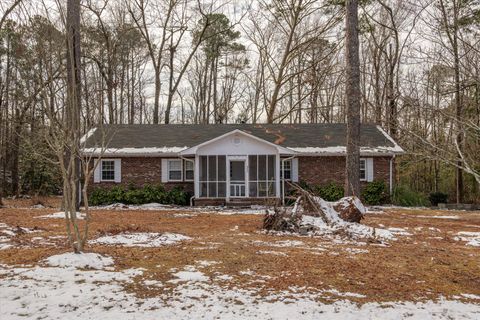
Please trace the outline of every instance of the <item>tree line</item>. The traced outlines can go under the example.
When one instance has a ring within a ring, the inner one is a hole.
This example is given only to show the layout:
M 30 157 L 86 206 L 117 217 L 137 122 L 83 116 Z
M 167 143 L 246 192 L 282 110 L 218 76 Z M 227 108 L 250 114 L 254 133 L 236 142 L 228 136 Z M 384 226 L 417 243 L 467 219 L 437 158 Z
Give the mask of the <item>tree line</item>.
M 80 69 L 81 83 L 79 128 L 83 132 L 98 124 L 169 123 L 323 123 L 348 121 L 347 103 L 351 96 L 345 71 L 346 48 L 345 27 L 346 8 L 344 1 L 324 0 L 197 1 L 193 0 L 86 0 L 81 2 L 81 46 Z M 480 13 L 478 0 L 429 0 L 411 1 L 359 0 L 358 20 L 359 46 L 359 102 L 361 122 L 380 124 L 409 154 L 398 159 L 397 182 L 419 192 L 442 191 L 448 193 L 453 201 L 478 201 L 480 180 L 480 143 L 479 67 L 480 47 L 478 42 Z M 66 35 L 67 11 L 61 1 L 7 1 L 0 3 L 0 190 L 4 195 L 59 192 L 59 171 L 51 162 L 55 158 L 47 136 L 53 126 L 66 120 L 68 103 Z

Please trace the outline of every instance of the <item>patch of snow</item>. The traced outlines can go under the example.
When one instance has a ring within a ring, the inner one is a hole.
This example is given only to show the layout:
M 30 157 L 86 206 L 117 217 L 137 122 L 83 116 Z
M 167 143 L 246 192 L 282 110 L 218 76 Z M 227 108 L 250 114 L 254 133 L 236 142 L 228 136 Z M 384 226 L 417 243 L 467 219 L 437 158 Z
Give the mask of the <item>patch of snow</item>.
M 480 311 L 480 305 L 456 300 L 446 300 L 442 298 L 436 301 L 416 302 L 405 301 L 361 304 L 349 301 L 347 297 L 328 304 L 322 303 L 318 299 L 324 293 L 292 292 L 271 294 L 263 297 L 252 291 L 237 288 L 229 289 L 206 282 L 180 282 L 172 292 L 149 298 L 140 298 L 133 294 L 124 291 L 122 284 L 132 282 L 133 277 L 141 272 L 131 269 L 120 272 L 111 272 L 100 270 L 81 270 L 55 267 L 11 268 L 0 267 L 2 278 L 0 282 L 1 319 L 27 319 L 34 318 L 58 320 L 67 318 L 76 319 L 134 319 L 138 320 L 157 319 L 189 319 L 194 318 L 217 319 L 304 319 L 308 320 L 319 319 L 345 320 L 350 319 L 379 319 L 386 320 L 409 319 L 413 320 L 434 319 L 442 320 L 453 319 L 473 320 L 478 318 Z
M 128 156 L 137 155 L 152 155 L 173 154 L 177 154 L 182 151 L 187 149 L 188 147 L 155 147 L 133 148 L 84 148 L 83 150 L 85 154 L 90 155 L 100 155 L 104 156 L 111 155 L 130 155 Z
M 476 246 L 480 247 L 480 232 L 479 232 L 462 231 L 457 233 L 457 237 L 454 237 L 454 240 L 459 241 L 465 241 L 467 245 L 472 246 Z
M 57 212 L 51 214 L 39 216 L 38 216 L 34 218 L 39 218 L 44 219 L 51 218 L 56 219 L 61 218 L 65 218 L 65 212 Z M 86 215 L 84 213 L 76 212 L 76 218 L 80 220 L 84 219 Z
M 128 247 L 157 247 L 176 244 L 178 242 L 192 239 L 190 237 L 179 234 L 169 233 L 124 233 L 122 234 L 103 236 L 94 240 L 89 241 L 92 244 L 119 245 L 122 245 Z
M 57 267 L 80 268 L 101 270 L 108 266 L 112 265 L 114 262 L 112 258 L 108 257 L 95 253 L 82 253 L 78 254 L 70 252 L 67 253 L 51 256 L 44 261 L 50 266 Z
M 392 234 L 397 235 L 406 236 L 410 236 L 413 234 L 401 228 L 391 227 L 386 229 L 392 233 Z
M 260 250 L 260 251 L 255 252 L 258 254 L 267 254 L 281 256 L 289 256 L 286 253 L 277 251 Z
M 460 219 L 460 216 L 454 215 L 456 216 L 448 215 L 443 216 L 435 215 L 431 216 L 425 215 L 416 215 L 413 217 L 421 218 L 425 218 L 442 219 L 452 219 L 457 220 L 455 219 Z
M 209 277 L 206 276 L 201 272 L 197 270 L 192 266 L 187 266 L 184 271 L 180 271 L 173 273 L 173 276 L 177 278 L 175 279 L 169 280 L 170 283 L 191 282 L 205 282 L 209 281 Z

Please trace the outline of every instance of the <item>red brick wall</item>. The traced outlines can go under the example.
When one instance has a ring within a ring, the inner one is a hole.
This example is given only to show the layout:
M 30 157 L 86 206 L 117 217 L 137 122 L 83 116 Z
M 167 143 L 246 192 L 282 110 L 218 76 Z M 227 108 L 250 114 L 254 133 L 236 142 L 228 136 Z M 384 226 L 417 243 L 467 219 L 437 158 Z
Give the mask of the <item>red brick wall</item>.
M 306 156 L 304 157 L 299 157 L 299 180 L 314 185 L 323 185 L 333 181 L 338 184 L 343 185 L 345 180 L 345 157 L 339 156 L 328 156 L 320 157 Z M 155 157 L 128 157 L 122 159 L 122 181 L 120 185 L 127 185 L 132 184 L 139 187 L 148 184 L 161 184 L 161 158 Z M 390 157 L 373 157 L 374 161 L 374 180 L 384 180 L 387 185 L 389 184 Z M 183 186 L 184 190 L 193 194 L 194 190 L 193 182 L 170 182 L 165 184 L 166 188 L 170 188 L 176 186 Z M 100 187 L 111 187 L 119 184 L 108 182 L 93 183 L 93 177 L 90 183 L 91 188 Z M 367 182 L 362 182 L 363 186 Z
M 345 182 L 345 157 L 341 156 L 330 156 L 320 157 L 307 156 L 303 157 L 299 157 L 299 180 L 314 185 L 323 185 L 334 182 L 342 186 Z M 388 187 L 389 183 L 390 157 L 373 157 L 374 180 L 384 180 Z M 362 186 L 366 185 L 366 182 L 362 182 Z
M 131 184 L 138 187 L 142 187 L 144 185 L 149 184 L 153 185 L 162 183 L 161 177 L 162 175 L 162 158 L 156 157 L 123 157 L 121 160 L 121 183 L 103 182 L 97 183 L 93 183 L 93 176 L 90 182 L 91 188 L 100 187 L 104 187 L 108 188 L 117 185 L 122 185 L 127 186 Z M 193 181 L 188 182 L 169 182 L 164 184 L 167 189 L 177 186 L 183 186 L 184 190 L 193 194 L 194 190 Z

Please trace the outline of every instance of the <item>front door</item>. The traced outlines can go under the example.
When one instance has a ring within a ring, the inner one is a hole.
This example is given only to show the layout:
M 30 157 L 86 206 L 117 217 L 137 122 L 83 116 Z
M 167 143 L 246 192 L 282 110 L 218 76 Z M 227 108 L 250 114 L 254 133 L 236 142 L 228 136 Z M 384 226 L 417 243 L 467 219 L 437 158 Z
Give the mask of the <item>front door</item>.
M 246 197 L 246 185 L 245 176 L 246 178 L 245 169 L 245 160 L 230 160 L 230 197 Z

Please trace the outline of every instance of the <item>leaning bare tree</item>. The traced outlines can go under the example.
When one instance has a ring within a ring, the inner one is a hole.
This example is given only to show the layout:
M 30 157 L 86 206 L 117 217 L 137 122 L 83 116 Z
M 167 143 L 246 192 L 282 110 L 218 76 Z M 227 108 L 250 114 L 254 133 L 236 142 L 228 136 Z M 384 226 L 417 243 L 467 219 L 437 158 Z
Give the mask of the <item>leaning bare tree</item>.
M 55 127 L 52 123 L 54 131 L 57 154 L 63 179 L 63 201 L 65 213 L 67 234 L 69 242 L 74 252 L 78 253 L 82 252 L 86 241 L 86 232 L 82 233 L 79 228 L 77 217 L 77 209 L 79 204 L 80 164 L 81 155 L 80 145 L 81 85 L 81 70 L 80 29 L 80 0 L 67 0 L 66 33 L 67 57 L 66 61 L 67 85 L 67 99 L 64 113 L 65 121 L 57 122 Z
M 346 3 L 346 93 L 347 119 L 347 144 L 346 167 L 346 175 L 345 190 L 347 196 L 354 195 L 358 196 L 360 192 L 360 147 L 360 101 L 361 97 L 360 86 L 360 74 L 358 24 L 358 0 L 347 0 Z

